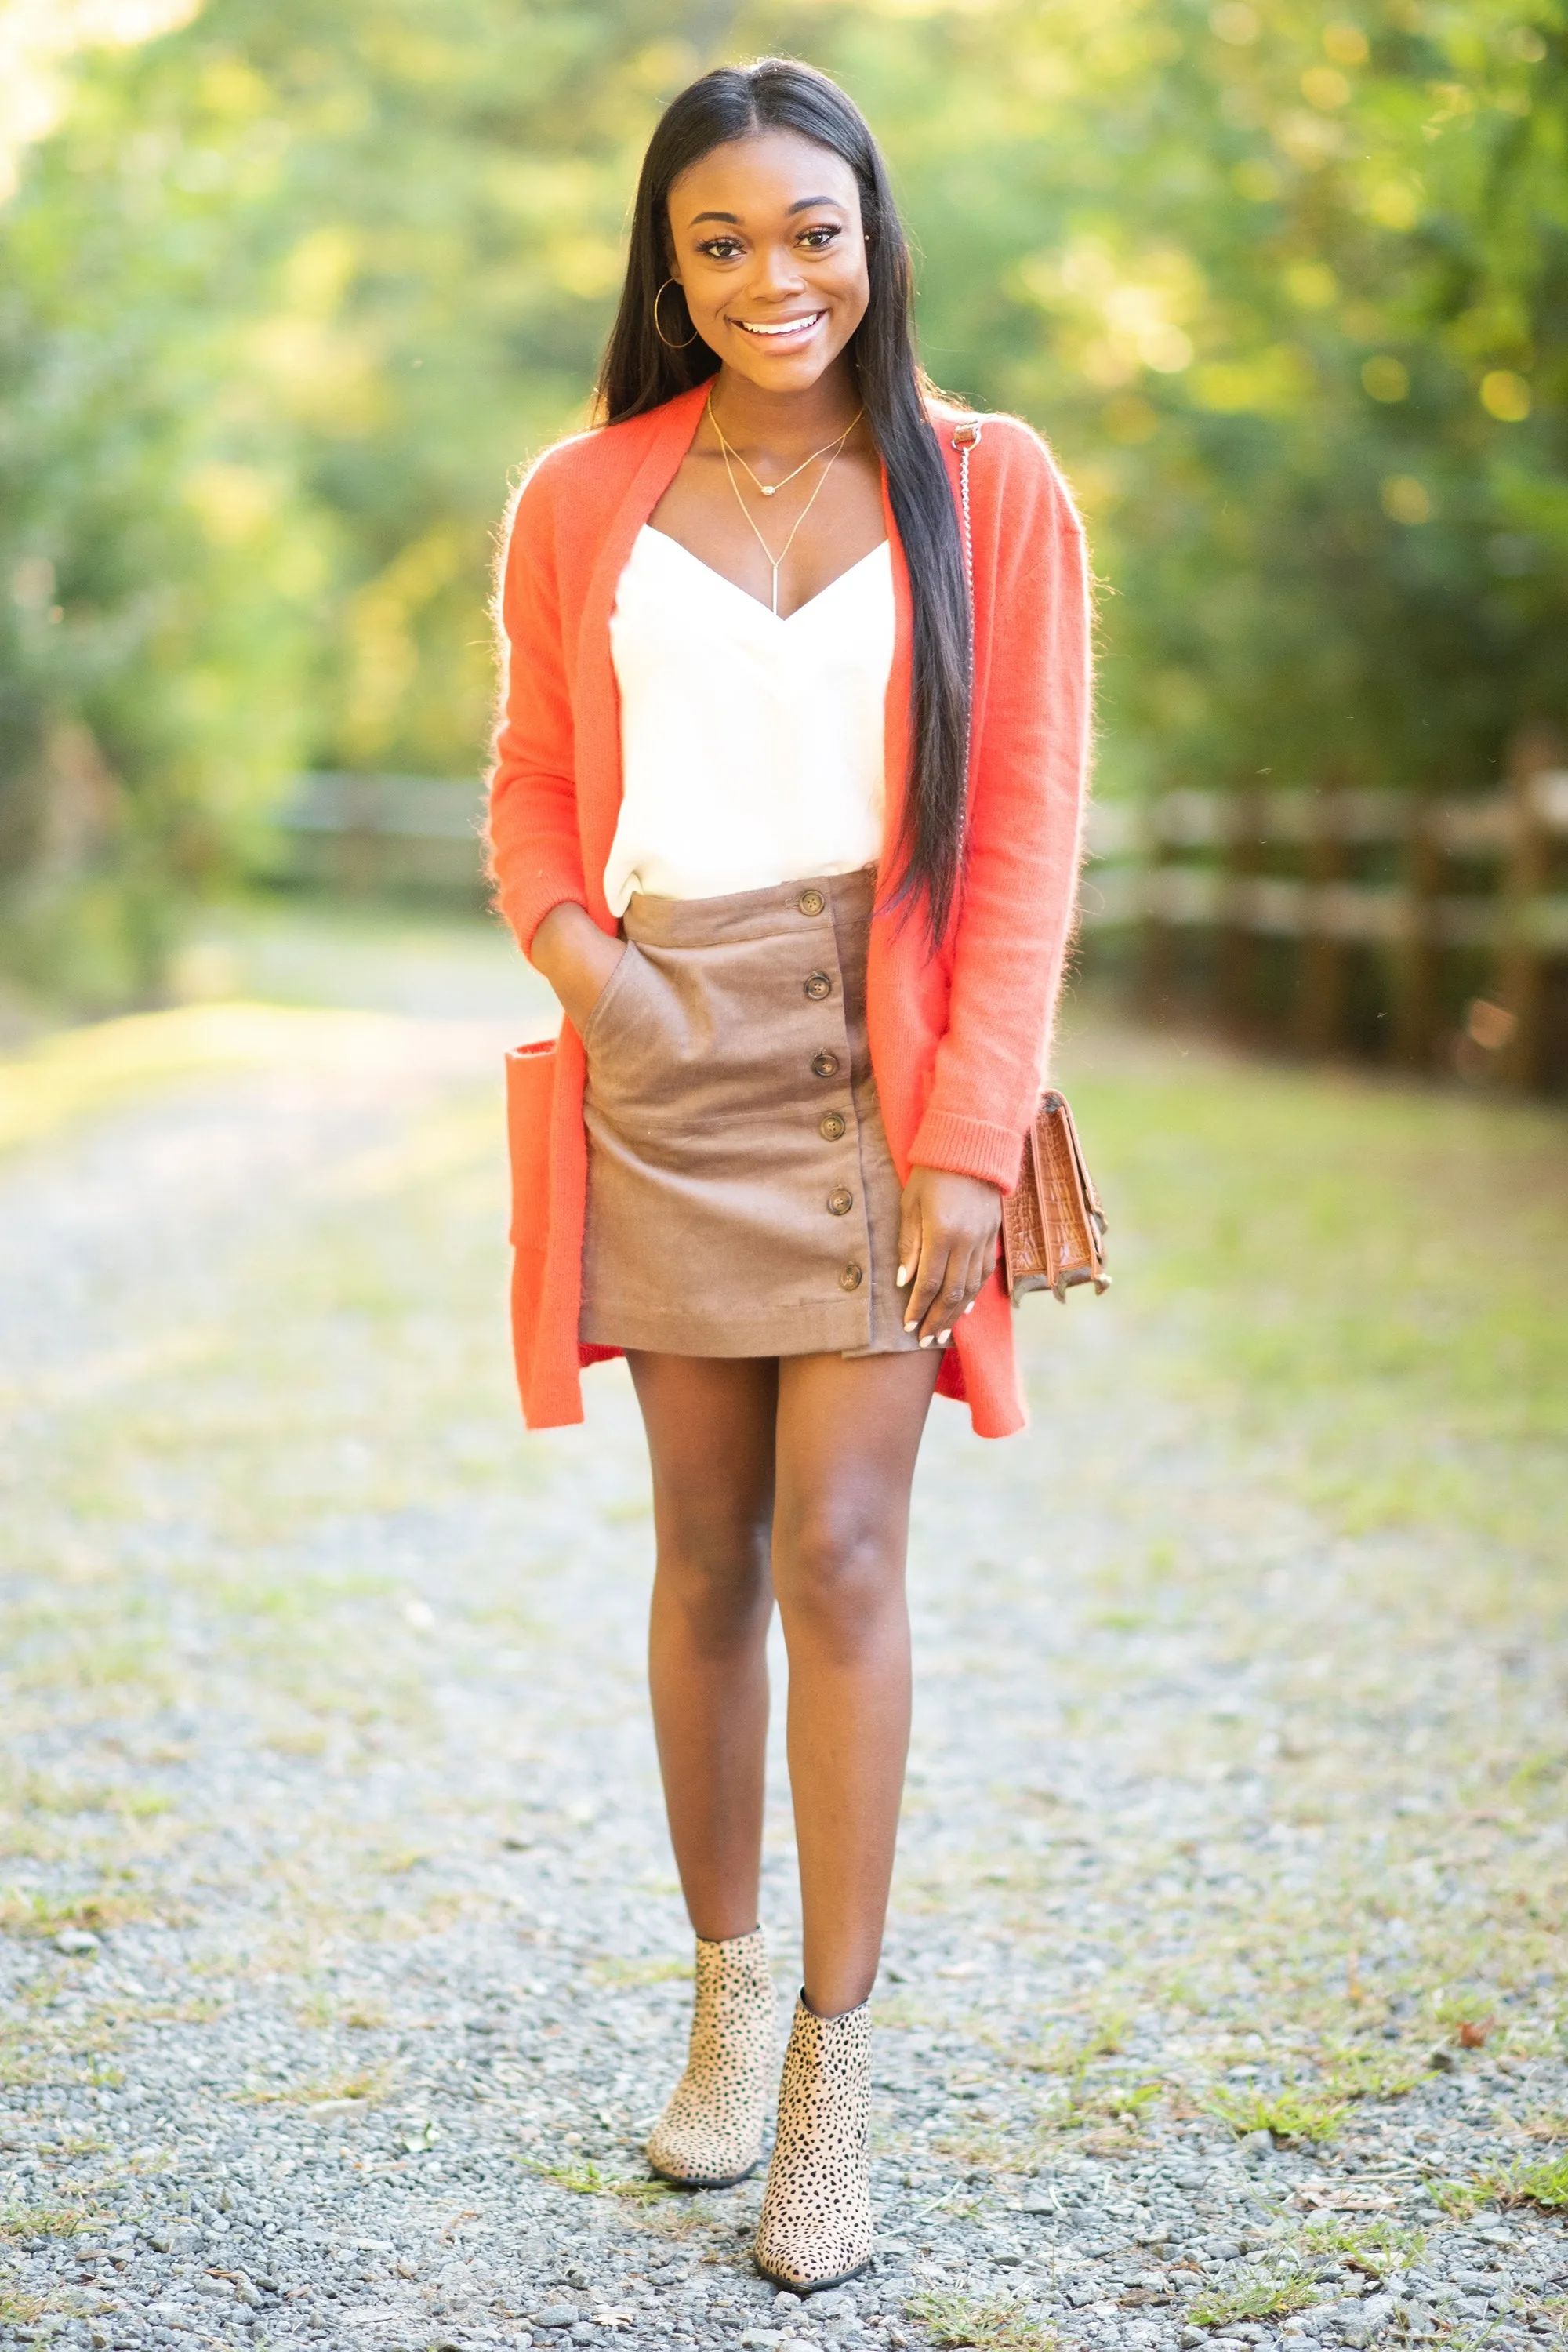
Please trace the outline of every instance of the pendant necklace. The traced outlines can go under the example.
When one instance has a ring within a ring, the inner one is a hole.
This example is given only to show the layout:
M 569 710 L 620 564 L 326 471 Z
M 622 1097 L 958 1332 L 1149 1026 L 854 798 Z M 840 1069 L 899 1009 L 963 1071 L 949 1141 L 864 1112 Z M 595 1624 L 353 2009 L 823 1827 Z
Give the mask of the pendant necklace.
M 864 408 L 858 408 L 845 434 L 837 437 L 837 444 L 831 442 L 813 453 L 791 472 L 774 483 L 763 483 L 739 451 L 729 445 L 711 406 L 710 394 L 707 404 L 709 415 L 722 448 L 741 465 L 762 495 L 771 498 L 830 449 L 837 455 L 839 447 L 861 419 Z
M 778 581 L 780 568 L 789 553 L 795 539 L 825 485 L 833 465 L 864 413 L 861 409 L 838 438 L 816 451 L 779 484 L 763 485 L 738 451 L 732 451 L 713 412 L 710 394 L 706 409 L 719 440 L 729 481 L 745 519 L 762 548 L 771 570 L 771 609 L 775 618 L 778 614 Z M 738 460 L 763 495 L 770 496 L 825 456 L 828 458 L 821 477 L 800 512 L 779 555 L 775 558 L 755 520 L 748 509 L 731 463 L 732 457 Z

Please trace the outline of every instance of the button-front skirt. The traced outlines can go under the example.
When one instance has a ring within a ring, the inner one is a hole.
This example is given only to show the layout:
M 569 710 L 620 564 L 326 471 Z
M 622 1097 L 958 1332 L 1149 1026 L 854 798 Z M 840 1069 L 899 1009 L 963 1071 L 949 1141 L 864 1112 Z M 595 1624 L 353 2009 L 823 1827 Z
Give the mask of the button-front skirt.
M 869 870 L 698 901 L 634 895 L 623 921 L 628 946 L 586 1022 L 588 1175 L 580 1338 L 590 1344 L 712 1357 L 883 1353 L 912 1348 L 895 1285 L 900 1188 L 883 1129 L 868 1045 L 865 978 L 875 874 Z

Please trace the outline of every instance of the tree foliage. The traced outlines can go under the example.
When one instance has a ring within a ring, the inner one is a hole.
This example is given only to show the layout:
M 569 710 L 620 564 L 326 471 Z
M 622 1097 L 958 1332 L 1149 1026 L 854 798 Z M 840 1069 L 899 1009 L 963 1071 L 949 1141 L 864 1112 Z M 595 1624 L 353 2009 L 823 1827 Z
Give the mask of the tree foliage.
M 136 49 L 92 56 L 0 222 L 0 880 L 9 951 L 101 1000 L 154 986 L 170 901 L 228 871 L 289 770 L 302 764 L 470 773 L 482 757 L 490 688 L 485 591 L 509 477 L 542 441 L 578 420 L 614 296 L 631 183 L 656 109 L 713 58 L 784 47 L 838 72 L 884 136 L 923 257 L 923 335 L 932 373 L 981 404 L 1022 411 L 1053 439 L 1089 511 L 1102 583 L 1106 788 L 1273 775 L 1466 786 L 1492 775 L 1518 723 L 1563 718 L 1568 528 L 1563 415 L 1568 354 L 1568 93 L 1562 0 L 824 0 L 765 9 L 708 0 L 212 0 L 189 26 Z

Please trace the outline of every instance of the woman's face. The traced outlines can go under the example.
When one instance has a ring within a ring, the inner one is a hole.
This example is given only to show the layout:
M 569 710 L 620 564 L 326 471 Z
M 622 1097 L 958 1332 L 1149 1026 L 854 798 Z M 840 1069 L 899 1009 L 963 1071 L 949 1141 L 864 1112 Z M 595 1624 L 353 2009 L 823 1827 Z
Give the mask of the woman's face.
M 851 168 L 831 151 L 795 132 L 770 130 L 716 148 L 675 180 L 668 197 L 670 273 L 683 288 L 695 331 L 726 365 L 769 393 L 796 392 L 809 388 L 844 351 L 868 308 L 869 284 L 858 184 Z

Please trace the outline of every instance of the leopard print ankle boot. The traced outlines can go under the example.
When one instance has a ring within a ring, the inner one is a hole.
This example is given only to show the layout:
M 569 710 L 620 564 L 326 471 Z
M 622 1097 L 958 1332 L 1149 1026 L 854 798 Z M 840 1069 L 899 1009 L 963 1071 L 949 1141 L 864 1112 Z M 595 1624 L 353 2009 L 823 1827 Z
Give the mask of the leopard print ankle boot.
M 761 1927 L 742 1938 L 696 1941 L 694 2004 L 686 2070 L 647 2145 L 647 2158 L 656 2174 L 682 2187 L 725 2188 L 745 2178 L 760 2161 L 764 2120 L 776 2058 L 776 1999 Z
M 763 2275 L 801 2295 L 838 2284 L 864 2269 L 874 2251 L 867 2151 L 869 2099 L 870 2023 L 868 2002 L 836 2018 L 819 2018 L 798 2000 L 780 2088 L 777 2129 L 753 2255 Z

